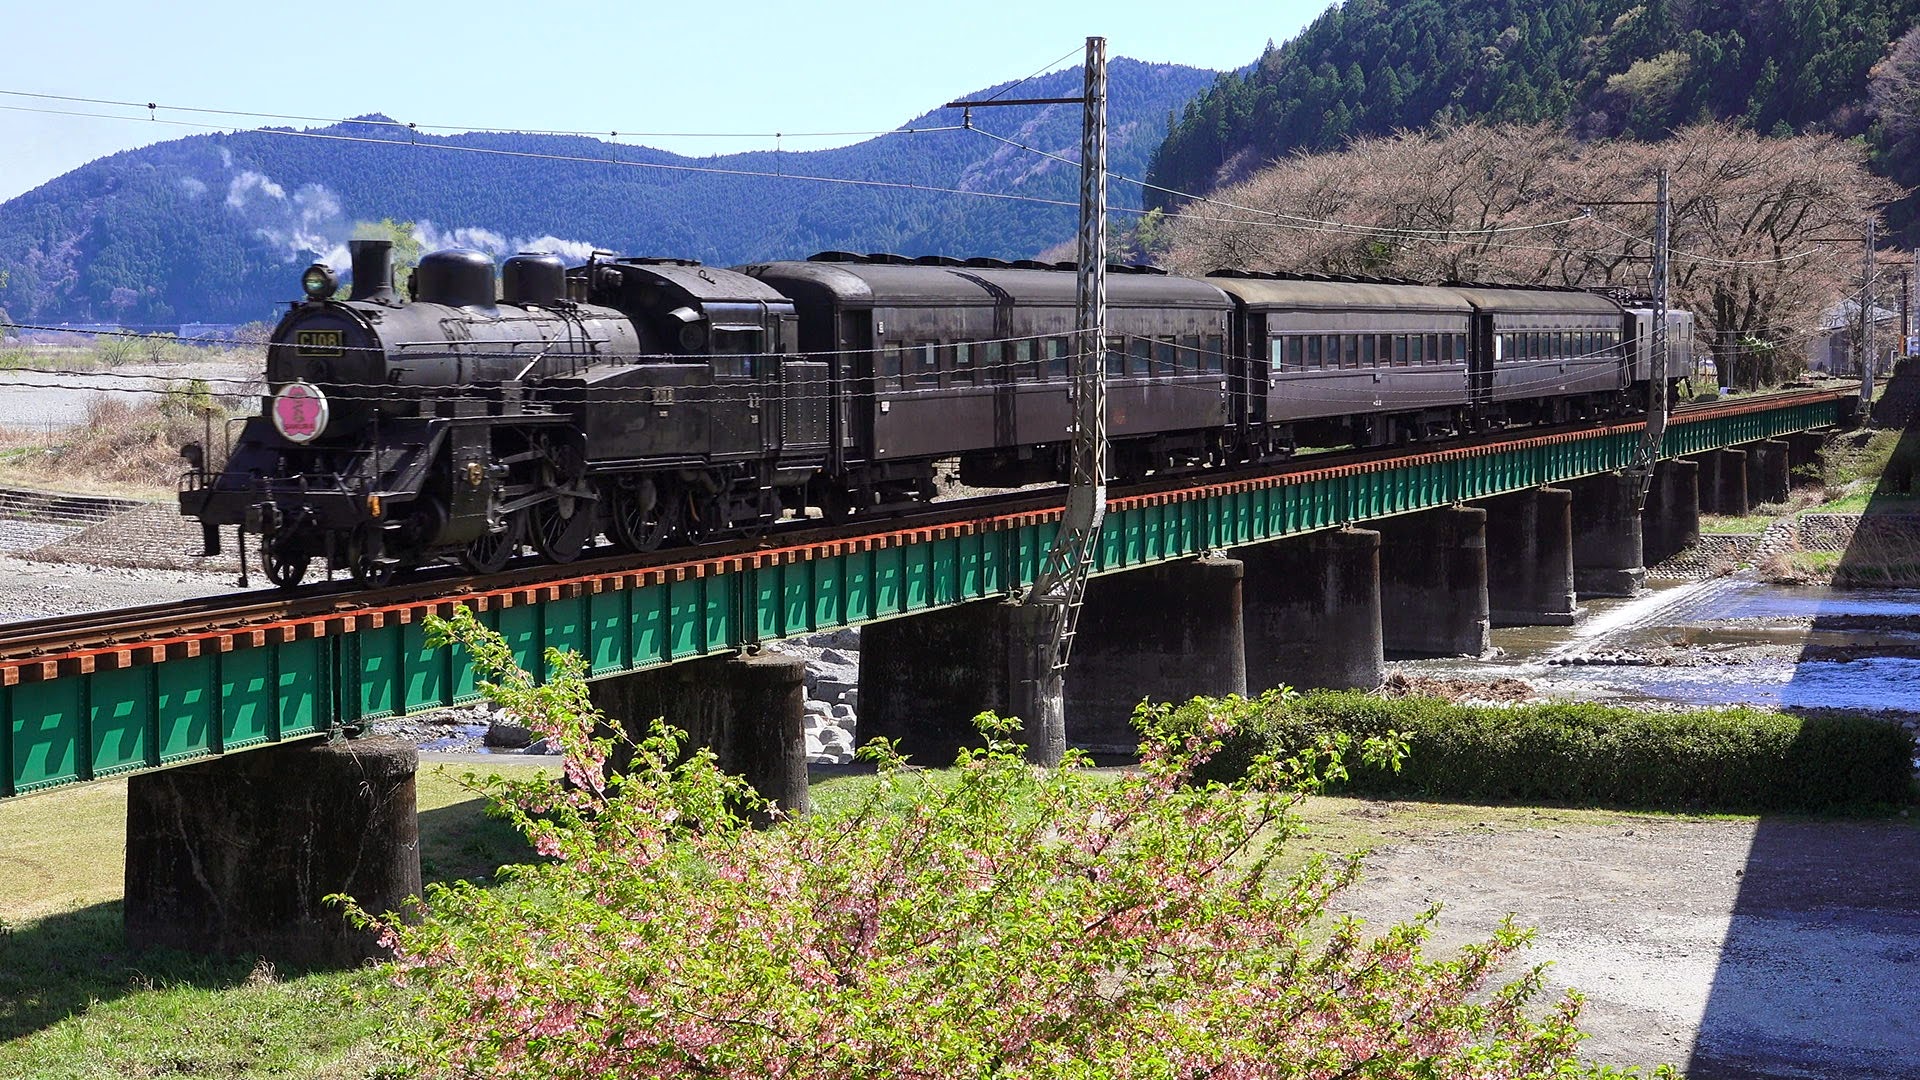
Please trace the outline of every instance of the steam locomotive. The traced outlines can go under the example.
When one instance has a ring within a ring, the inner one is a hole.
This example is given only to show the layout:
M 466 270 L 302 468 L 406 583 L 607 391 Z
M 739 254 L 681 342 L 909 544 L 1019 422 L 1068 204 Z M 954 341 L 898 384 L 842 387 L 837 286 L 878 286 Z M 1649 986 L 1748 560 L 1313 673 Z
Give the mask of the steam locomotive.
M 261 415 L 247 420 L 218 473 L 194 445 L 179 500 L 217 553 L 225 526 L 258 536 L 265 573 L 278 586 L 298 585 L 317 560 L 372 586 L 421 563 L 452 560 L 479 574 L 498 571 L 524 546 L 557 564 L 576 560 L 601 534 L 625 552 L 751 534 L 792 513 L 837 520 L 913 507 L 935 496 L 935 463 L 957 459 L 962 483 L 989 488 L 1065 479 L 1071 435 L 1070 379 L 1077 338 L 1072 264 L 839 253 L 725 269 L 674 259 L 594 258 L 570 269 L 552 254 L 519 254 L 504 262 L 465 249 L 431 252 L 417 266 L 404 297 L 393 286 L 390 243 L 355 241 L 348 299 L 330 268 L 316 263 L 270 341 Z M 1213 466 L 1280 460 L 1302 445 L 1388 445 L 1524 423 L 1595 419 L 1643 410 L 1651 376 L 1652 312 L 1589 291 L 1223 272 L 1201 280 L 1117 265 L 1109 277 L 1106 364 L 1111 468 L 1119 481 Z M 1692 318 L 1671 312 L 1669 372 L 1691 370 Z

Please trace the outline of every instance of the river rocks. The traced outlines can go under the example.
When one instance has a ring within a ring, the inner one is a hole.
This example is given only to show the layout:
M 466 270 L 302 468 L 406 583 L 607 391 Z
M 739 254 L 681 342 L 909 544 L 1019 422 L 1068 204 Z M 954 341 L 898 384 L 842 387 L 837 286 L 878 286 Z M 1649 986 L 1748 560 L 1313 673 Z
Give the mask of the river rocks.
M 803 658 L 807 664 L 805 714 L 806 748 L 809 765 L 843 765 L 853 762 L 857 743 L 859 648 L 859 630 L 845 628 L 772 644 L 771 649 Z
M 533 733 L 527 727 L 502 719 L 496 718 L 490 721 L 483 741 L 485 746 L 508 749 L 523 749 L 529 747 L 533 740 Z

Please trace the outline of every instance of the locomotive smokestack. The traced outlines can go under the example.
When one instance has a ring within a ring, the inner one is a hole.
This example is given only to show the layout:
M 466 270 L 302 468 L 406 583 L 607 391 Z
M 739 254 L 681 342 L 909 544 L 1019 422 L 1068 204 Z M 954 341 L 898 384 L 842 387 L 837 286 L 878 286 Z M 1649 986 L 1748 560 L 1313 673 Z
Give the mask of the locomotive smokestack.
M 351 257 L 352 287 L 349 300 L 390 301 L 394 299 L 392 260 L 392 241 L 383 239 L 351 240 L 348 245 Z

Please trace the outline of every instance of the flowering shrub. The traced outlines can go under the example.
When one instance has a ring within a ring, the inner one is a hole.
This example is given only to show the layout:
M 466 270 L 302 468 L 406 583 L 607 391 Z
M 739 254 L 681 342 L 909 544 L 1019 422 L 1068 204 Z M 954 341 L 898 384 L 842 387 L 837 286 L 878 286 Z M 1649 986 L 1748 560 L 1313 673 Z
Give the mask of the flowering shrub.
M 1275 862 L 1298 803 L 1351 749 L 1334 741 L 1287 761 L 1264 760 L 1233 785 L 1194 785 L 1189 776 L 1245 702 L 1228 698 L 1203 719 L 1146 713 L 1141 765 L 1121 775 L 1030 767 L 1010 739 L 1018 723 L 987 715 L 977 721 L 990 742 L 941 772 L 911 769 L 883 742 L 863 750 L 879 774 L 848 807 L 754 828 L 748 816 L 767 805 L 662 722 L 639 741 L 625 775 L 603 775 L 609 745 L 587 701 L 579 659 L 555 654 L 543 687 L 515 667 L 505 646 L 464 611 L 434 633 L 467 646 L 489 678 L 485 692 L 566 751 L 568 783 L 491 781 L 492 795 L 547 859 L 503 870 L 499 884 L 436 886 L 420 919 L 385 923 L 398 977 L 417 989 L 421 1013 L 412 1054 L 432 1074 L 468 1077 L 1131 1078 L 1546 1077 L 1588 1073 L 1573 1061 L 1578 996 L 1542 1005 L 1540 969 L 1493 988 L 1493 973 L 1528 937 L 1512 925 L 1444 960 L 1420 952 L 1433 913 L 1374 934 L 1328 914 L 1329 900 L 1356 877 L 1358 860 L 1316 857 L 1283 872 Z M 1395 750 L 1383 740 L 1356 749 L 1375 758 Z

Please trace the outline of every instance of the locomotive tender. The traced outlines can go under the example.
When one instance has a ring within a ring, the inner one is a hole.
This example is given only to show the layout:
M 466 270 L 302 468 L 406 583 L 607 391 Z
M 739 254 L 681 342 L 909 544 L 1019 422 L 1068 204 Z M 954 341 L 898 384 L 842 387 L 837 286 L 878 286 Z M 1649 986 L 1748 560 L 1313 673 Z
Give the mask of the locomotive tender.
M 279 586 L 297 585 L 316 559 L 374 585 L 411 566 L 451 558 L 475 572 L 497 572 L 523 545 L 560 564 L 575 559 L 601 534 L 627 552 L 746 534 L 813 507 L 831 521 L 914 506 L 934 497 L 935 462 L 957 459 L 962 483 L 994 488 L 1065 479 L 1071 435 L 1070 373 L 1077 342 L 1073 265 L 838 253 L 723 270 L 680 260 L 601 258 L 569 269 L 551 254 L 517 254 L 500 269 L 483 253 L 451 249 L 424 257 L 403 298 L 392 285 L 390 243 L 354 242 L 351 295 L 340 302 L 331 269 L 316 264 L 270 341 L 262 415 L 247 420 L 220 473 L 205 470 L 203 449 L 191 446 L 181 509 L 201 521 L 212 554 L 226 525 L 259 536 L 265 572 Z M 1211 466 L 1282 459 L 1300 445 L 1390 445 L 1521 423 L 1557 423 L 1637 412 L 1647 402 L 1651 313 L 1581 289 L 1454 285 L 1227 272 L 1195 280 L 1141 267 L 1112 267 L 1105 343 L 1111 467 L 1120 480 Z M 1670 372 L 1691 370 L 1691 316 L 1670 313 Z

